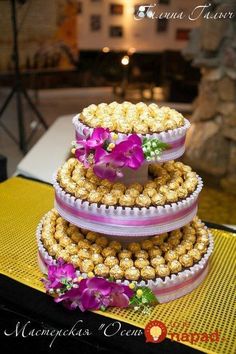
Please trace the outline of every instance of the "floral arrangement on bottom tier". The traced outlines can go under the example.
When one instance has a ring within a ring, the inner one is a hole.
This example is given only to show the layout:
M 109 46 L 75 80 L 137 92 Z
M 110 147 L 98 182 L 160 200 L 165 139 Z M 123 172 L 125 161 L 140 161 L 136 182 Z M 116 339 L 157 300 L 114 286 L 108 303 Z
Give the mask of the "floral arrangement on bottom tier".
M 78 277 L 74 266 L 69 263 L 65 263 L 63 259 L 59 258 L 56 265 L 48 265 L 48 275 L 43 278 L 42 281 L 44 283 L 47 293 L 52 296 L 57 303 L 62 302 L 64 306 L 71 310 L 78 308 L 82 311 L 91 310 L 100 310 L 104 311 L 109 307 L 116 307 L 125 308 L 130 306 L 134 308 L 134 311 L 141 310 L 145 313 L 149 313 L 150 306 L 157 304 L 157 299 L 151 290 L 147 287 L 136 286 L 135 283 L 130 283 L 129 286 L 117 283 L 109 279 L 105 279 L 101 277 L 87 277 L 89 278 Z

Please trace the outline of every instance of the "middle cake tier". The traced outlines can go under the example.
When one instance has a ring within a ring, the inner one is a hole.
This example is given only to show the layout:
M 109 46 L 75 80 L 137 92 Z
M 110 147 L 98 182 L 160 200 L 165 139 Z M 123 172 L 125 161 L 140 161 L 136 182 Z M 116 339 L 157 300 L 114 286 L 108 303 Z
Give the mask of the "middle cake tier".
M 121 237 L 142 237 L 171 231 L 181 227 L 191 221 L 197 212 L 197 200 L 203 184 L 201 179 L 189 166 L 185 165 L 181 162 L 170 161 L 163 164 L 151 164 L 149 167 L 149 180 L 143 184 L 135 183 L 128 185 L 121 183 L 113 183 L 105 179 L 98 178 L 94 173 L 92 168 L 87 169 L 76 158 L 70 158 L 56 174 L 53 181 L 55 190 L 55 207 L 63 218 L 79 227 L 85 228 L 102 233 L 107 233 Z

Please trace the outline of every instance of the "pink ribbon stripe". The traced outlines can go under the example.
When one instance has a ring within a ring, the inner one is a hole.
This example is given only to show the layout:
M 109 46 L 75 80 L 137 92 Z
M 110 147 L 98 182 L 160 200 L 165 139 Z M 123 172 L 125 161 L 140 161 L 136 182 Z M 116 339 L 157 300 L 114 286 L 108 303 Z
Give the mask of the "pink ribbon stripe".
M 206 264 L 203 268 L 203 269 L 199 271 L 196 275 L 185 281 L 180 283 L 180 284 L 175 285 L 165 288 L 159 290 L 155 290 L 153 291 L 155 295 L 163 295 L 168 293 L 171 292 L 178 290 L 186 286 L 191 284 L 197 280 L 202 274 L 206 268 L 206 267 L 208 263 L 206 263 Z
M 183 209 L 167 215 L 157 216 L 146 218 L 140 218 L 140 216 L 137 216 L 137 219 L 132 218 L 130 219 L 125 218 L 121 215 L 115 218 L 113 217 L 109 217 L 101 215 L 95 215 L 72 206 L 67 204 L 65 201 L 61 200 L 57 193 L 55 197 L 58 206 L 66 212 L 76 217 L 82 218 L 86 218 L 88 220 L 100 223 L 106 223 L 118 226 L 144 226 L 159 225 L 171 221 L 176 221 L 176 220 L 184 217 L 192 212 L 195 208 L 197 204 L 197 200 L 190 206 Z

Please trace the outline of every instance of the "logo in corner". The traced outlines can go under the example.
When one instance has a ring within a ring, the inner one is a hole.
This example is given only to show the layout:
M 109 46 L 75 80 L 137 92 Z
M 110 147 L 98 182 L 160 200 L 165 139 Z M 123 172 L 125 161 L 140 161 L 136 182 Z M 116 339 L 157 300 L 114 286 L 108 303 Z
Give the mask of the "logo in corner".
M 163 322 L 156 320 L 152 320 L 154 321 L 150 321 L 146 326 L 144 331 L 146 339 L 146 342 L 159 343 L 165 340 L 167 333 L 167 328 Z

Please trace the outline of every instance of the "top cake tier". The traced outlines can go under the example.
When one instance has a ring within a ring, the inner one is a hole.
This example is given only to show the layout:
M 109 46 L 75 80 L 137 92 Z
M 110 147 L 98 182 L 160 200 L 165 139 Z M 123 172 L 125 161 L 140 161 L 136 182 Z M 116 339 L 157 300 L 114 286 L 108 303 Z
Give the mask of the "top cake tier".
M 77 115 L 73 119 L 73 123 L 75 127 L 77 140 L 83 138 L 88 129 L 92 133 L 93 129 L 99 127 L 108 128 L 110 132 L 116 133 L 118 137 L 117 140 L 120 141 L 124 140 L 127 136 L 134 133 L 140 136 L 141 139 L 148 138 L 152 138 L 157 139 L 169 145 L 168 149 L 164 151 L 158 159 L 159 162 L 163 162 L 177 158 L 183 155 L 185 148 L 185 141 L 186 133 L 190 125 L 189 121 L 183 117 L 183 115 L 175 110 L 168 107 L 160 107 L 154 103 L 147 105 L 142 102 L 135 104 L 129 102 L 125 102 L 120 104 L 116 102 L 109 103 L 111 104 L 102 103 L 98 105 L 93 104 L 83 109 L 82 113 Z

